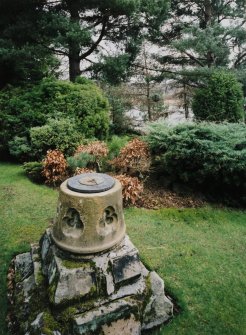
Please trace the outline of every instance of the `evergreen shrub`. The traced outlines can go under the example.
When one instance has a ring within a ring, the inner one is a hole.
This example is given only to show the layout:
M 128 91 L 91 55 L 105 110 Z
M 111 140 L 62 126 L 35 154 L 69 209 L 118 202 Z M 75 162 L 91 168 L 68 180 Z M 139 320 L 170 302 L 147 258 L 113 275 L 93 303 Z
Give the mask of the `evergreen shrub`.
M 32 157 L 32 150 L 29 142 L 27 138 L 28 137 L 23 136 L 23 137 L 16 136 L 8 143 L 9 149 L 9 151 L 12 157 L 14 157 L 23 162 L 31 157 Z
M 111 139 L 107 142 L 109 150 L 109 153 L 108 158 L 111 160 L 115 158 L 115 157 L 119 155 L 120 151 L 130 140 L 129 136 L 121 136 L 113 135 Z
M 235 192 L 239 195 L 245 196 L 246 192 L 246 126 L 242 124 L 225 123 L 221 124 L 207 123 L 203 122 L 198 124 L 192 123 L 186 123 L 175 126 L 168 126 L 164 123 L 160 124 L 153 124 L 150 128 L 150 132 L 146 138 L 150 146 L 159 170 L 162 174 L 167 176 L 173 180 L 188 183 L 192 186 L 201 186 L 217 192 L 229 191 Z
M 25 172 L 30 179 L 35 182 L 40 183 L 44 182 L 44 178 L 42 174 L 43 166 L 42 162 L 38 162 L 37 161 L 33 162 L 30 162 L 23 164 L 23 168 Z
M 65 118 L 69 116 L 74 119 L 79 132 L 85 137 L 95 137 L 100 139 L 107 136 L 109 125 L 109 106 L 108 101 L 104 96 L 101 91 L 92 81 L 82 78 L 78 82 L 74 83 L 66 81 L 61 81 L 53 79 L 45 79 L 36 85 L 15 88 L 11 87 L 7 87 L 0 91 L 0 129 L 1 145 L 0 149 L 3 153 L 9 150 L 8 143 L 13 140 L 15 136 L 20 137 L 27 137 L 29 140 L 29 132 L 32 127 L 37 127 L 44 126 L 49 118 Z
M 243 106 L 244 104 L 242 86 L 237 80 L 234 74 L 229 72 L 221 71 L 215 71 L 211 76 L 208 81 L 205 87 L 197 89 L 195 94 L 193 100 L 192 106 L 193 112 L 197 120 L 212 121 L 221 121 L 234 122 L 243 121 L 245 117 L 245 114 Z
M 49 149 L 57 149 L 63 152 L 65 156 L 73 154 L 78 145 L 80 144 L 83 138 L 82 134 L 78 130 L 75 120 L 70 118 L 63 118 L 59 119 L 49 119 L 46 124 L 40 127 L 34 127 L 30 129 L 30 136 L 31 142 L 32 152 L 36 157 L 40 158 L 44 156 Z
M 71 174 L 74 174 L 77 168 L 82 169 L 88 168 L 88 166 L 89 166 L 96 161 L 96 157 L 88 153 L 84 152 L 85 153 L 79 153 L 73 156 L 68 157 L 67 160 L 68 165 Z

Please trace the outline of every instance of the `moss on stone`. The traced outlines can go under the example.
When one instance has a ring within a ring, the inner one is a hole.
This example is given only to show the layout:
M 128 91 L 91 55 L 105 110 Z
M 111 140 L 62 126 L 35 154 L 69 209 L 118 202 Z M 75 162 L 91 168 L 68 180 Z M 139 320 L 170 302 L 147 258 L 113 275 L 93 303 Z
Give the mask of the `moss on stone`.
M 93 286 L 92 284 L 92 286 L 89 293 L 90 296 L 94 296 L 94 295 L 97 291 L 97 287 L 95 283 Z
M 43 286 L 45 282 L 45 276 L 43 274 L 41 269 L 40 269 L 37 274 L 36 278 L 36 282 L 37 286 Z
M 14 277 L 15 283 L 18 283 L 22 281 L 23 279 L 21 273 L 19 271 L 15 271 L 15 276 Z
M 145 279 L 145 283 L 146 287 L 143 294 L 139 297 L 142 301 L 141 312 L 140 314 L 143 319 L 144 313 L 144 312 L 149 302 L 152 295 L 152 287 L 151 285 L 150 272 L 147 277 Z
M 63 323 L 69 322 L 78 311 L 76 307 L 72 307 L 70 306 L 66 308 L 60 313 L 59 314 L 59 320 Z
M 14 314 L 16 318 L 19 325 L 21 326 L 21 325 L 24 321 L 26 318 L 26 313 L 24 309 L 19 307 L 22 306 L 22 307 L 24 306 L 24 302 L 25 298 L 23 292 L 24 291 L 21 291 L 16 294 L 15 293 L 14 299 L 15 303 L 13 307 L 14 307 Z
M 97 286 L 95 283 L 91 288 L 89 292 L 87 294 L 81 295 L 76 296 L 71 299 L 64 299 L 61 301 L 59 303 L 60 306 L 65 306 L 79 304 L 80 302 L 84 305 L 87 304 L 87 301 L 90 305 L 90 301 L 96 301 L 97 293 L 98 291 Z M 53 300 L 52 303 L 54 302 Z M 90 299 L 92 300 L 89 300 Z
M 56 331 L 61 331 L 61 327 L 59 323 L 54 319 L 53 315 L 51 315 L 50 311 L 46 311 L 43 316 L 44 324 L 43 329 L 42 327 L 42 332 L 46 335 L 53 335 L 53 331 L 58 330 Z
M 95 262 L 90 261 L 88 262 L 84 262 L 72 260 L 62 260 L 62 265 L 68 269 L 84 268 L 85 269 L 91 268 L 94 269 L 95 267 Z
M 42 334 L 47 335 L 53 335 L 54 334 L 53 331 L 45 327 L 43 327 L 42 330 Z
M 108 265 L 106 270 L 107 274 L 113 273 L 112 272 L 112 262 L 110 261 L 109 260 Z
M 48 293 L 49 301 L 54 304 L 55 302 L 55 294 L 59 278 L 58 279 L 58 274 L 56 273 L 52 282 L 49 284 L 48 289 Z

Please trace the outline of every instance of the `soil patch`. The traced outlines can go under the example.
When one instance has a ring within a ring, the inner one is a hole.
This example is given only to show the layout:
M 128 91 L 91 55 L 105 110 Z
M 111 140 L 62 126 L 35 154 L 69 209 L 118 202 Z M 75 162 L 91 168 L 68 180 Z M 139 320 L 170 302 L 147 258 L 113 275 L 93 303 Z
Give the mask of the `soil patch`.
M 173 191 L 152 181 L 145 182 L 144 187 L 144 192 L 139 200 L 136 205 L 138 207 L 143 207 L 149 209 L 172 208 L 191 208 L 202 207 L 206 205 L 207 203 L 204 196 L 200 194 L 193 193 L 185 191 L 183 192 L 179 192 Z

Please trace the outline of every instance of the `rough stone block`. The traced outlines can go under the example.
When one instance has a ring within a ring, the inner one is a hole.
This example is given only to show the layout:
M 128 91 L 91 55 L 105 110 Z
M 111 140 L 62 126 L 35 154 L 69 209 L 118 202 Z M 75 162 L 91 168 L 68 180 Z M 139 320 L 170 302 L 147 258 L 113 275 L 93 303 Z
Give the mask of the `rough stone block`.
M 117 326 L 116 323 L 117 320 L 122 320 L 119 324 L 119 329 L 123 327 L 124 319 L 129 321 L 124 325 L 128 324 L 128 327 L 134 329 L 136 334 L 136 329 L 141 329 L 140 322 L 135 321 L 139 318 L 138 312 L 139 314 L 138 306 L 134 300 L 128 299 L 122 299 L 120 300 L 114 301 L 109 304 L 103 305 L 97 308 L 93 309 L 89 311 L 76 316 L 73 322 L 73 330 L 74 334 L 78 335 L 89 334 L 93 334 L 98 331 L 102 330 L 104 334 L 112 334 L 113 329 Z M 106 324 L 110 326 L 107 329 Z M 124 335 L 128 335 L 128 333 L 123 333 Z M 121 334 L 116 332 L 113 334 Z
M 31 332 L 24 335 L 30 334 L 30 335 L 35 333 L 35 335 L 44 335 L 50 333 L 48 334 L 57 335 L 61 335 L 60 331 L 56 330 L 54 330 L 48 329 L 45 313 L 43 311 L 36 316 L 35 320 L 31 323 L 30 328 Z M 47 328 L 48 330 L 47 332 Z
M 165 296 L 164 289 L 164 284 L 163 280 L 159 277 L 157 273 L 153 271 L 154 272 L 150 272 L 150 277 L 151 295 L 148 303 L 144 311 L 143 318 L 143 322 L 142 329 L 150 329 L 160 325 L 169 319 L 173 314 L 173 305 L 171 301 Z
M 35 282 L 35 278 L 33 274 L 28 277 L 29 278 L 24 279 L 22 283 L 21 282 L 24 298 L 25 298 L 24 302 L 26 303 L 29 302 L 30 298 L 31 298 L 31 294 L 34 288 L 36 287 Z
M 70 300 L 75 300 L 83 297 L 87 295 L 93 296 L 97 290 L 97 280 L 96 275 L 95 268 L 89 265 L 85 266 L 85 263 L 79 263 L 67 261 L 64 261 L 55 256 L 48 270 L 48 276 L 50 288 L 51 295 L 50 296 L 50 301 L 55 304 L 58 304 L 66 302 Z M 70 266 L 73 267 L 75 268 L 70 268 Z
M 139 258 L 138 252 L 127 236 L 116 246 L 112 249 L 102 253 L 93 255 L 75 255 L 59 249 L 54 243 L 48 229 L 40 243 L 40 247 L 32 246 L 31 253 L 22 254 L 16 257 L 15 266 L 17 278 L 14 296 L 21 296 L 21 302 L 17 307 L 21 312 L 20 322 L 24 325 L 22 334 L 32 334 L 43 335 L 44 322 L 51 318 L 58 327 L 48 327 L 51 335 L 65 335 L 67 331 L 63 331 L 64 322 L 73 335 L 93 335 L 97 334 L 104 335 L 120 334 L 125 335 L 140 335 L 142 330 L 147 330 L 160 325 L 172 316 L 173 305 L 169 299 L 165 296 L 163 280 L 154 272 L 149 272 L 142 263 Z M 33 301 L 37 301 L 38 308 L 34 318 L 29 318 L 32 307 Z M 64 314 L 65 319 L 57 318 L 57 310 Z M 47 303 L 49 299 L 53 307 L 47 310 Z M 69 312 L 69 319 L 65 317 Z
M 42 237 L 40 241 L 41 256 L 42 266 L 42 271 L 44 275 L 47 275 L 48 269 L 50 264 L 52 251 L 52 244 L 51 234 L 49 229 L 47 229 L 45 233 Z
M 106 324 L 102 326 L 102 334 L 105 335 L 114 335 L 118 334 L 125 335 L 140 335 L 141 333 L 141 325 L 140 321 L 135 318 L 133 314 L 131 314 L 129 318 L 120 319 L 116 321 L 115 321 L 108 325 Z
M 18 275 L 18 281 L 21 281 L 30 276 L 33 272 L 33 265 L 32 258 L 30 252 L 25 253 L 21 254 L 20 254 L 16 256 L 15 261 L 15 271 L 17 277 Z
M 139 255 L 136 253 L 132 254 L 127 254 L 123 255 L 120 257 L 113 259 L 112 264 L 112 269 L 114 281 L 117 286 L 119 286 L 125 283 L 126 282 L 132 281 L 141 276 L 141 268 L 140 264 Z

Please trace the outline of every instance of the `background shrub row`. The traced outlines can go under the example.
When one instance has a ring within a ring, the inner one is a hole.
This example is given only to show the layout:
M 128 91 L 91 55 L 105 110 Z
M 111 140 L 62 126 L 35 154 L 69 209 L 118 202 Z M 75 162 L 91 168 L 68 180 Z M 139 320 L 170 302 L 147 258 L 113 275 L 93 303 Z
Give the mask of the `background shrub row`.
M 95 137 L 101 139 L 106 137 L 109 129 L 109 106 L 108 101 L 104 96 L 101 91 L 93 82 L 83 78 L 79 78 L 78 82 L 74 83 L 66 81 L 61 81 L 50 79 L 44 79 L 40 84 L 27 87 L 19 88 L 8 87 L 0 91 L 0 134 L 1 140 L 0 151 L 2 155 L 9 152 L 19 158 L 30 157 L 40 158 L 48 149 L 59 149 L 69 153 L 73 148 L 68 145 L 74 143 L 75 148 L 82 137 L 89 138 Z
M 149 134 L 147 138 L 155 158 L 155 163 L 160 173 L 172 180 L 180 181 L 196 187 L 202 187 L 216 193 L 231 192 L 239 196 L 245 197 L 246 191 L 246 126 L 242 124 L 225 123 L 227 124 L 203 123 L 184 124 L 173 127 L 163 124 L 155 124 L 151 126 Z

